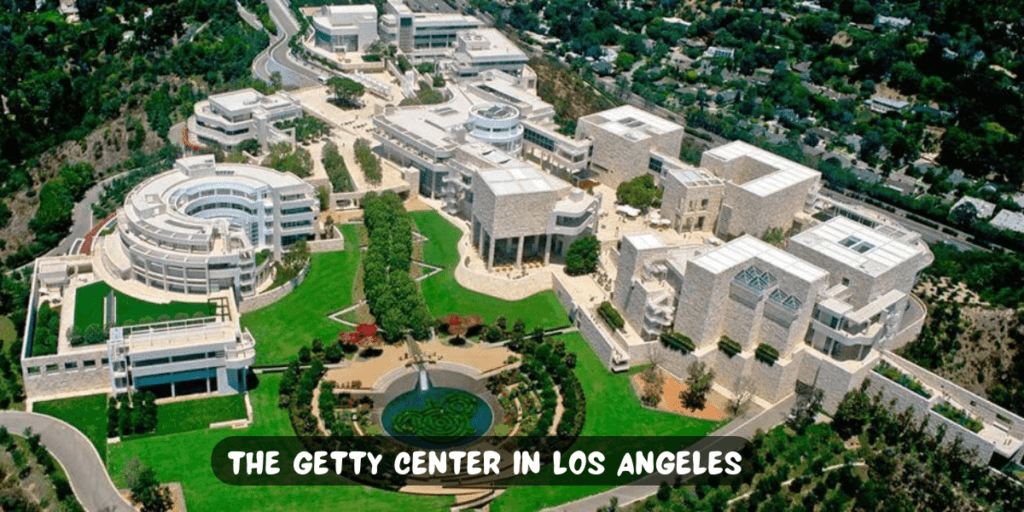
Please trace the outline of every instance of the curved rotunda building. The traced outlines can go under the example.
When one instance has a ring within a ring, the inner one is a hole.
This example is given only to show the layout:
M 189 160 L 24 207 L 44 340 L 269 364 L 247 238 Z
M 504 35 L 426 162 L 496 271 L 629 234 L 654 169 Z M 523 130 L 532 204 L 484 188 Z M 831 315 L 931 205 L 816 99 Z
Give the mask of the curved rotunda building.
M 279 257 L 285 248 L 299 240 L 314 238 L 319 207 L 313 187 L 297 176 L 253 165 L 216 163 L 212 154 L 179 159 L 173 169 L 147 180 L 131 191 L 117 217 L 117 240 L 103 256 L 104 266 L 124 279 L 132 279 L 156 288 L 179 293 L 206 294 L 233 288 L 242 296 L 253 295 L 268 272 L 270 262 Z M 266 257 L 257 265 L 257 254 L 265 250 L 272 251 L 274 258 Z

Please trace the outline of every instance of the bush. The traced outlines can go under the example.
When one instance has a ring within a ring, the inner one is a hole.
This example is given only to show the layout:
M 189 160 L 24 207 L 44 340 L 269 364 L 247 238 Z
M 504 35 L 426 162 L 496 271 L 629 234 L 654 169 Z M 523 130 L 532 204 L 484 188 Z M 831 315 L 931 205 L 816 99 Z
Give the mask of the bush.
M 369 141 L 359 138 L 354 144 L 354 150 L 356 158 L 368 182 L 374 185 L 380 184 L 382 177 L 380 159 L 373 154 Z
M 625 322 L 617 310 L 612 305 L 609 301 L 603 301 L 599 307 L 598 311 L 600 315 L 605 321 L 605 322 L 615 330 L 621 329 L 625 326 Z
M 660 337 L 662 344 L 671 349 L 687 353 L 691 352 L 695 349 L 695 345 L 691 338 L 681 333 L 674 332 L 662 333 Z
M 348 169 L 343 157 L 340 153 L 337 146 L 332 142 L 327 142 L 324 146 L 322 153 L 322 162 L 326 173 L 331 183 L 334 192 L 350 192 L 354 190 L 354 185 Z
M 933 410 L 946 418 L 975 433 L 979 432 L 984 428 L 983 422 L 971 416 L 967 412 L 952 405 L 947 402 L 943 402 L 934 406 Z
M 931 393 L 927 391 L 921 383 L 915 379 L 905 374 L 897 368 L 883 361 L 874 367 L 874 371 L 903 386 L 926 398 L 931 398 Z
M 765 363 L 771 366 L 775 363 L 779 356 L 779 353 L 777 349 L 770 345 L 765 343 L 760 343 L 755 352 L 755 358 L 760 361 Z
M 327 348 L 325 352 L 325 360 L 330 363 L 338 363 L 343 357 L 343 350 L 341 345 L 337 343 L 333 343 Z
M 741 352 L 742 348 L 739 343 L 723 335 L 720 340 L 718 344 L 719 349 L 726 353 L 730 358 Z

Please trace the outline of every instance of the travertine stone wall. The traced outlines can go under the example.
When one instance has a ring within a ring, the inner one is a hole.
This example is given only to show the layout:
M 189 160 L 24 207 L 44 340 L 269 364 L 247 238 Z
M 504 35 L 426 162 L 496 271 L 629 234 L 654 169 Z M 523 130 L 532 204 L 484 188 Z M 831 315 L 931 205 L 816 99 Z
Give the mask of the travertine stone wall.
M 715 275 L 702 267 L 688 263 L 674 323 L 674 330 L 685 334 L 691 337 L 698 349 L 717 344 L 721 333 L 713 321 L 716 318 L 720 319 L 724 316 L 720 308 L 728 298 L 729 289 L 727 283 L 718 282 Z
M 848 302 L 857 307 L 862 307 L 878 297 L 892 290 L 898 290 L 908 294 L 916 282 L 918 273 L 931 262 L 932 257 L 929 251 L 923 251 L 877 276 L 873 276 L 859 268 L 844 264 L 804 245 L 798 240 L 794 240 L 786 246 L 788 252 L 829 272 L 829 287 L 841 284 L 844 278 L 848 280 Z
M 473 217 L 480 222 L 483 228 L 496 239 L 543 234 L 547 232 L 548 218 L 554 205 L 559 200 L 559 192 L 549 191 L 496 196 L 491 189 L 484 184 L 482 179 L 475 179 L 473 183 Z
M 946 432 L 942 444 L 949 447 L 958 438 L 965 449 L 975 451 L 975 462 L 982 465 L 988 465 L 994 451 L 994 446 L 976 434 L 934 412 L 930 409 L 935 402 L 935 397 L 931 400 L 926 399 L 906 388 L 876 373 L 872 372 L 868 377 L 870 384 L 867 391 L 870 396 L 881 392 L 883 397 L 883 404 L 887 405 L 894 400 L 893 412 L 900 413 L 908 409 L 913 410 L 914 420 L 919 424 L 927 418 L 928 424 L 926 429 L 932 436 L 936 434 L 940 425 L 945 425 Z
M 619 249 L 617 271 L 612 302 L 622 313 L 627 310 L 627 304 L 631 301 L 630 297 L 634 284 L 634 279 L 640 270 L 646 262 L 666 258 L 672 249 L 671 247 L 665 247 L 642 250 L 633 245 L 628 237 L 623 237 Z M 623 313 L 627 321 L 638 327 L 642 322 L 642 317 L 631 317 Z
M 883 351 L 883 357 L 901 368 L 927 386 L 936 391 L 937 396 L 946 397 L 954 401 L 971 414 L 990 424 L 999 422 L 1006 426 L 1010 436 L 1020 439 L 1024 438 L 1024 417 L 1018 415 L 927 370 L 889 351 Z M 997 417 L 1000 416 L 1009 419 L 1009 423 L 1004 422 Z
M 726 183 L 723 204 L 730 206 L 733 211 L 725 233 L 721 225 L 717 232 L 722 236 L 736 237 L 746 233 L 760 238 L 767 229 L 774 228 L 790 229 L 797 213 L 802 211 L 808 194 L 818 180 L 810 178 L 766 196 L 761 196 L 754 194 L 734 183 Z
M 48 397 L 63 396 L 79 393 L 109 391 L 111 386 L 111 376 L 108 364 L 103 364 L 103 359 L 107 357 L 106 345 L 97 345 L 90 350 L 80 350 L 70 354 L 66 354 L 25 358 L 22 365 L 26 395 L 33 400 L 44 400 Z M 92 366 L 86 366 L 86 362 L 91 362 Z M 69 364 L 74 366 L 69 368 Z
M 305 268 L 294 278 L 290 281 L 272 290 L 251 297 L 245 298 L 240 302 L 238 307 L 239 313 L 246 313 L 257 310 L 270 305 L 276 302 L 294 290 L 304 279 L 311 266 L 307 264 Z
M 826 283 L 825 277 L 807 283 L 784 270 L 757 258 L 753 260 L 737 263 L 734 267 L 714 274 L 698 264 L 688 263 L 673 329 L 692 337 L 699 348 L 717 343 L 723 333 L 742 345 L 745 351 L 752 349 L 761 343 L 770 343 L 784 358 L 801 342 L 809 324 L 814 302 Z M 802 303 L 799 309 L 793 313 L 795 319 L 786 326 L 765 317 L 764 310 L 769 295 L 768 291 L 759 297 L 747 288 L 733 282 L 734 275 L 752 263 L 776 277 L 778 289 L 799 299 Z
M 577 316 L 579 323 L 579 327 L 580 333 L 588 343 L 602 362 L 609 367 L 612 365 L 612 355 L 616 344 L 609 335 L 604 332 L 602 328 L 598 327 L 597 322 L 603 321 L 594 318 L 587 312 L 581 310 Z
M 647 173 L 652 150 L 671 156 L 679 155 L 684 133 L 682 128 L 658 135 L 652 135 L 637 141 L 630 140 L 620 135 L 607 131 L 598 124 L 605 121 L 599 115 L 583 117 L 578 120 L 576 139 L 581 140 L 589 138 L 593 141 L 593 153 L 590 159 L 590 169 L 599 173 L 596 180 L 615 189 L 621 183 Z
M 680 232 L 701 231 L 714 231 L 718 221 L 718 214 L 725 195 L 725 185 L 721 184 L 697 186 L 690 183 L 681 183 L 673 173 L 669 172 L 663 180 L 664 186 L 664 192 L 661 207 L 661 215 L 665 218 L 671 220 L 673 228 Z M 703 227 L 697 228 L 698 221 L 703 216 Z M 707 205 L 701 206 L 706 199 Z

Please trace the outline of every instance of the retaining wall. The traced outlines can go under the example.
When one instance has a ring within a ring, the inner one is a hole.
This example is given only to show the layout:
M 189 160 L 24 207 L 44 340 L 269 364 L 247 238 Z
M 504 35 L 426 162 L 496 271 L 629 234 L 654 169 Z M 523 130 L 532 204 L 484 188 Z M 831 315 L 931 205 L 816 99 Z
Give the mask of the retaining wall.
M 254 311 L 270 305 L 278 301 L 297 287 L 304 279 L 308 273 L 311 265 L 307 264 L 297 276 L 288 282 L 272 290 L 251 297 L 245 298 L 240 302 L 238 307 L 239 313 L 246 313 Z
M 581 334 L 603 363 L 610 368 L 613 366 L 612 359 L 612 355 L 616 349 L 616 344 L 613 340 L 589 313 L 581 309 L 577 316 L 579 324 L 579 330 Z
M 111 388 L 111 377 L 109 365 L 102 362 L 107 357 L 106 344 L 100 344 L 86 350 L 65 354 L 31 357 L 24 358 L 22 362 L 25 392 L 27 397 L 35 401 L 50 397 L 109 392 Z M 93 366 L 84 366 L 89 361 Z
M 932 435 L 936 434 L 940 425 L 945 425 L 946 433 L 942 441 L 944 446 L 950 446 L 956 439 L 960 439 L 962 447 L 970 451 L 974 451 L 974 460 L 977 464 L 988 465 L 994 451 L 994 446 L 976 434 L 953 422 L 933 411 L 931 407 L 940 401 L 935 395 L 930 399 L 925 398 L 880 374 L 873 372 L 868 376 L 869 384 L 867 391 L 870 396 L 881 392 L 883 399 L 882 404 L 887 406 L 892 402 L 893 412 L 898 414 L 911 409 L 915 421 L 919 424 L 927 419 L 926 431 Z
M 935 392 L 939 396 L 956 402 L 969 413 L 990 424 L 998 421 L 1009 426 L 1007 430 L 1010 435 L 1019 439 L 1024 437 L 1024 418 L 1004 408 L 993 403 L 987 399 L 965 389 L 889 351 L 884 351 L 883 357 L 906 371 Z M 1005 418 L 1008 422 L 1001 420 L 998 416 Z

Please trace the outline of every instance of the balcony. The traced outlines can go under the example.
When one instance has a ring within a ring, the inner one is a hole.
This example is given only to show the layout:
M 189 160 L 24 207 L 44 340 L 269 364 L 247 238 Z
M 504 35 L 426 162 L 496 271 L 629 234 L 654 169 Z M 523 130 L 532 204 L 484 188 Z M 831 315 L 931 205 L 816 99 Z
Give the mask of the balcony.
M 253 364 L 255 360 L 255 340 L 247 329 L 239 335 L 239 340 L 234 346 L 227 349 L 225 355 L 226 363 L 226 367 L 232 369 L 240 369 L 245 368 Z

